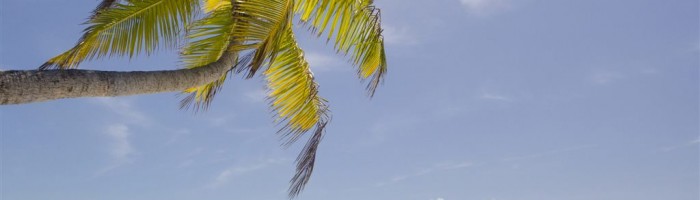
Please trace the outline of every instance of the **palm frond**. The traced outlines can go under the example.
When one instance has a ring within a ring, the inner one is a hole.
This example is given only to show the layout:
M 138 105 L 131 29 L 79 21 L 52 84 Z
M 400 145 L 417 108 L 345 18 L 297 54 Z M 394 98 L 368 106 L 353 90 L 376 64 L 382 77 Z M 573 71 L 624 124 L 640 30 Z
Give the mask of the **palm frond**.
M 386 71 L 387 66 L 385 57 L 382 32 L 380 20 L 380 10 L 372 6 L 373 0 L 296 0 L 295 11 L 300 17 L 301 22 L 310 27 L 311 30 L 321 36 L 325 31 L 328 41 L 334 38 L 334 46 L 337 51 L 349 56 L 352 63 L 358 67 L 358 74 L 360 78 L 365 79 L 372 78 L 367 86 L 368 91 L 371 97 L 381 82 Z
M 103 57 L 109 55 L 126 56 L 132 57 L 144 51 L 151 54 L 161 43 L 168 47 L 175 47 L 182 26 L 190 21 L 199 4 L 199 0 L 127 0 L 122 3 L 112 3 L 110 7 L 106 7 L 87 22 L 90 26 L 84 31 L 84 35 L 73 48 L 51 59 L 42 65 L 39 69 L 58 68 L 75 68 L 83 61 Z
M 226 73 L 217 80 L 207 84 L 199 86 L 186 89 L 183 93 L 187 95 L 180 101 L 180 105 L 181 109 L 188 109 L 192 107 L 196 112 L 202 109 L 206 110 L 214 99 L 214 97 L 223 85 L 229 73 Z
M 234 3 L 234 14 L 237 21 L 236 26 L 233 33 L 234 35 L 245 36 L 240 50 L 252 49 L 254 53 L 253 57 L 249 65 L 239 71 L 247 73 L 246 77 L 251 78 L 264 64 L 274 61 L 277 54 L 276 48 L 281 38 L 288 26 L 291 26 L 291 21 L 293 14 L 293 0 L 268 0 L 264 1 L 242 0 L 236 0 Z
M 93 10 L 91 15 L 88 19 L 92 19 L 96 18 L 99 13 L 110 8 L 117 3 L 118 0 L 102 0 L 98 6 Z
M 241 51 L 252 48 L 244 43 L 245 36 L 233 34 L 234 30 L 238 29 L 244 21 L 239 19 L 241 13 L 234 13 L 234 7 L 229 0 L 205 0 L 204 9 L 207 15 L 188 26 L 186 37 L 189 41 L 181 52 L 181 59 L 186 68 L 193 68 L 204 66 L 217 60 L 224 54 L 234 54 L 239 55 Z M 203 85 L 187 89 L 182 93 L 190 93 L 186 97 L 181 100 L 181 108 L 185 108 L 194 107 L 196 112 L 202 109 L 206 109 L 214 98 L 214 96 L 224 83 L 228 75 L 226 74 L 216 81 Z M 236 57 L 236 64 L 231 69 L 242 68 L 238 66 L 249 66 L 253 54 L 249 54 L 240 58 Z
M 270 104 L 280 122 L 285 125 L 278 132 L 285 141 L 283 145 L 288 146 L 295 142 L 305 133 L 316 127 L 314 135 L 310 137 L 309 141 L 297 160 L 297 167 L 295 176 L 290 180 L 289 198 L 297 196 L 308 182 L 315 162 L 316 151 L 326 124 L 330 119 L 328 108 L 325 100 L 318 95 L 318 86 L 314 81 L 313 74 L 310 70 L 309 65 L 295 39 L 292 29 L 292 20 L 294 4 L 294 0 L 276 0 L 256 1 L 235 0 L 232 5 L 236 22 L 232 35 L 246 36 L 240 42 L 240 50 L 251 50 L 252 56 L 247 64 L 240 64 L 246 68 L 237 68 L 238 72 L 246 72 L 248 77 L 252 77 L 262 66 L 268 66 L 264 73 L 268 83 Z
M 209 10 L 206 16 L 192 23 L 187 29 L 186 37 L 189 42 L 181 49 L 181 60 L 186 68 L 191 68 L 200 67 L 215 61 L 228 49 L 233 38 L 234 19 L 231 13 L 231 4 L 218 5 L 214 10 Z M 206 5 L 208 6 L 213 0 L 208 0 Z
M 289 25 L 280 37 L 275 50 L 277 54 L 275 59 L 270 63 L 269 67 L 264 73 L 268 82 L 269 94 L 271 106 L 276 112 L 277 117 L 281 119 L 280 123 L 285 123 L 279 132 L 284 139 L 287 146 L 298 140 L 304 133 L 316 126 L 316 133 L 310 138 L 306 148 L 301 152 L 297 161 L 296 175 L 292 178 L 289 193 L 290 197 L 297 196 L 309 180 L 314 163 L 316 150 L 325 125 L 329 120 L 329 113 L 326 101 L 318 95 L 318 86 L 314 81 L 314 77 L 301 49 L 295 40 L 291 25 Z
M 252 53 L 237 63 L 237 72 L 246 72 L 248 78 L 252 77 L 264 64 L 271 63 L 278 51 L 276 49 L 281 34 L 291 20 L 293 2 L 288 0 L 269 0 L 264 1 L 244 0 L 225 1 L 221 0 L 206 0 L 204 8 L 208 15 L 192 24 L 188 29 L 187 38 L 191 41 L 183 48 L 182 55 L 183 64 L 189 68 L 202 66 L 216 60 L 226 51 L 234 51 L 241 52 L 248 51 Z M 182 103 L 195 103 L 198 108 L 208 105 L 213 96 L 204 94 L 216 94 L 216 89 L 224 82 L 222 80 L 186 90 L 191 95 L 183 99 Z
M 296 197 L 303 189 L 310 179 L 313 171 L 316 159 L 316 154 L 319 145 L 325 133 L 325 127 L 329 121 L 319 121 L 316 126 L 314 133 L 309 139 L 302 151 L 299 155 L 296 160 L 297 164 L 297 171 L 294 177 L 290 180 L 291 185 L 289 189 L 289 197 L 292 198 Z
M 318 86 L 314 81 L 314 77 L 309 65 L 305 59 L 302 51 L 297 44 L 290 27 L 282 37 L 277 48 L 278 54 L 276 59 L 272 62 L 264 74 L 268 82 L 268 87 L 270 90 L 271 106 L 277 112 L 277 116 L 287 123 L 280 131 L 287 140 L 287 144 L 291 144 L 303 133 L 311 129 L 326 113 L 326 109 L 325 100 L 318 96 Z
M 204 0 L 204 10 L 207 12 L 211 12 L 216 10 L 222 7 L 230 7 L 231 3 L 231 0 Z

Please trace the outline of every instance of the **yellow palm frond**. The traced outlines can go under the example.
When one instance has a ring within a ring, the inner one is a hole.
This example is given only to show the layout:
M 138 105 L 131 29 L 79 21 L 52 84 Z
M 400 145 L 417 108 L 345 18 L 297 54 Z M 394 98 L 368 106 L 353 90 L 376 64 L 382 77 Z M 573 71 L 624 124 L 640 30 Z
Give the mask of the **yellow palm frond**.
M 289 191 L 291 197 L 298 195 L 308 181 L 314 165 L 316 151 L 326 124 L 330 119 L 326 101 L 318 95 L 318 87 L 310 70 L 308 62 L 304 59 L 303 52 L 296 42 L 292 28 L 292 20 L 294 4 L 294 0 L 267 0 L 263 1 L 247 0 L 237 0 L 232 2 L 233 15 L 236 21 L 232 32 L 233 36 L 242 36 L 235 41 L 240 45 L 235 45 L 237 50 L 251 52 L 250 57 L 244 57 L 239 62 L 243 68 L 237 68 L 238 72 L 246 72 L 249 77 L 253 76 L 262 66 L 268 66 L 264 72 L 270 91 L 269 97 L 272 108 L 283 125 L 279 132 L 286 141 L 284 145 L 289 145 L 299 139 L 302 135 L 315 127 L 316 130 L 297 160 L 297 173 L 292 179 Z
M 272 108 L 277 112 L 277 116 L 282 120 L 281 122 L 286 123 L 280 132 L 286 140 L 286 145 L 293 143 L 306 132 L 316 127 L 316 131 L 300 154 L 297 160 L 297 172 L 291 181 L 292 184 L 289 190 L 291 198 L 298 195 L 308 181 L 312 172 L 315 159 L 315 153 L 323 132 L 325 125 L 329 120 L 329 114 L 325 99 L 321 98 L 318 94 L 318 86 L 314 81 L 314 77 L 307 62 L 304 57 L 303 52 L 296 42 L 292 29 L 290 25 L 283 31 L 276 48 L 277 54 L 276 58 L 270 63 L 269 67 L 264 73 L 268 82 L 269 94 Z
M 237 20 L 234 35 L 238 35 L 245 36 L 244 44 L 248 47 L 254 50 L 253 56 L 250 64 L 246 66 L 248 78 L 252 77 L 265 63 L 273 61 L 277 54 L 276 48 L 284 32 L 292 24 L 290 23 L 293 15 L 293 0 L 270 0 L 260 1 L 250 0 L 246 1 L 242 0 L 236 0 L 234 3 L 234 14 Z
M 268 82 L 268 87 L 270 91 L 271 102 L 273 109 L 277 111 L 278 116 L 288 122 L 284 132 L 291 134 L 289 139 L 293 141 L 297 138 L 299 133 L 302 133 L 312 128 L 319 120 L 323 114 L 325 105 L 324 100 L 318 96 L 318 85 L 314 82 L 314 78 L 308 63 L 305 59 L 302 51 L 297 44 L 290 27 L 282 37 L 277 48 L 278 54 L 276 58 L 264 73 Z
M 320 36 L 325 32 L 328 36 L 329 41 L 334 38 L 334 46 L 339 53 L 350 54 L 351 62 L 358 67 L 358 74 L 360 78 L 365 79 L 372 77 L 367 87 L 370 95 L 373 95 L 381 81 L 386 71 L 387 64 L 386 63 L 380 18 L 380 11 L 372 5 L 373 1 L 369 0 L 296 0 L 294 11 L 299 15 L 302 22 L 307 25 Z
M 217 80 L 207 84 L 199 86 L 186 89 L 186 90 L 182 92 L 188 95 L 180 101 L 181 108 L 186 109 L 192 106 L 196 112 L 202 109 L 207 109 L 211 103 L 214 98 L 216 94 L 221 88 L 229 73 L 226 73 Z
M 231 15 L 231 4 L 219 5 L 216 9 L 210 11 L 206 16 L 192 23 L 187 29 L 187 33 L 186 37 L 189 42 L 181 49 L 181 60 L 186 68 L 193 68 L 203 66 L 215 61 L 228 49 L 233 37 L 232 33 L 234 29 L 234 19 Z
M 184 64 L 186 68 L 194 68 L 204 66 L 219 59 L 230 47 L 233 36 L 231 35 L 234 25 L 234 20 L 231 14 L 231 4 L 222 3 L 231 1 L 223 1 L 209 0 L 205 2 L 205 10 L 208 15 L 192 23 L 187 29 L 187 33 L 186 38 L 190 41 L 182 48 L 181 55 L 181 60 Z M 186 97 L 181 100 L 181 108 L 188 108 L 193 105 L 195 111 L 208 108 L 216 93 L 220 90 L 228 75 L 228 72 L 219 79 L 210 83 L 203 85 L 186 89 L 183 93 L 189 93 Z
M 204 0 L 204 10 L 207 12 L 211 12 L 221 8 L 222 7 L 226 7 L 230 8 L 231 2 L 231 0 Z
M 245 56 L 245 59 L 239 62 L 242 67 L 237 69 L 238 73 L 246 71 L 249 79 L 264 65 L 273 61 L 277 53 L 276 48 L 284 29 L 290 24 L 292 12 L 292 1 L 286 0 L 267 0 L 263 1 L 249 0 L 238 0 L 234 1 L 224 0 L 206 0 L 204 9 L 209 14 L 202 19 L 194 22 L 188 30 L 188 38 L 190 42 L 182 51 L 182 59 L 186 66 L 191 68 L 205 65 L 218 59 L 226 50 L 240 52 L 248 50 L 252 50 L 251 56 Z M 215 94 L 217 89 L 221 86 L 223 80 L 189 89 L 185 92 L 191 94 L 181 102 L 195 103 L 198 108 L 208 105 L 212 95 L 197 95 L 201 94 Z
M 76 68 L 82 61 L 112 55 L 122 56 L 127 55 L 131 57 L 138 54 L 142 51 L 149 53 L 153 52 L 160 44 L 174 48 L 182 25 L 187 24 L 199 5 L 199 0 L 129 0 L 122 3 L 111 3 L 97 11 L 87 23 L 90 24 L 76 46 L 65 52 L 51 59 L 40 67 L 41 69 L 56 68 Z
M 309 180 L 315 161 L 315 154 L 326 124 L 330 120 L 329 112 L 325 100 L 318 95 L 318 87 L 310 70 L 308 62 L 304 59 L 303 52 L 296 42 L 292 28 L 292 20 L 294 4 L 294 0 L 267 0 L 263 1 L 247 0 L 237 0 L 232 2 L 233 15 L 236 20 L 232 34 L 243 37 L 238 42 L 237 49 L 241 51 L 250 50 L 252 56 L 239 62 L 244 68 L 238 68 L 238 72 L 246 72 L 250 78 L 263 66 L 268 66 L 264 72 L 270 91 L 269 96 L 272 108 L 283 125 L 279 132 L 286 141 L 284 145 L 289 145 L 299 139 L 302 135 L 315 127 L 315 131 L 298 157 L 296 175 L 292 178 L 289 192 L 290 198 L 298 195 Z

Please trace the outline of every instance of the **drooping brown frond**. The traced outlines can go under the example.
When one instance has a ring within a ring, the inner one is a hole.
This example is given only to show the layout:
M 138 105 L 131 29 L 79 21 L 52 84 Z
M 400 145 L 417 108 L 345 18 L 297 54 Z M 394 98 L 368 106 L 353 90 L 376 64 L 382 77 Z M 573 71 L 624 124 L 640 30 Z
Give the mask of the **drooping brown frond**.
M 320 143 L 322 139 L 325 132 L 325 128 L 328 122 L 329 121 L 321 121 L 317 124 L 313 135 L 311 136 L 303 149 L 296 159 L 297 166 L 296 167 L 296 172 L 294 176 L 290 181 L 289 196 L 290 199 L 298 196 L 310 179 L 313 171 L 316 159 L 316 154 Z

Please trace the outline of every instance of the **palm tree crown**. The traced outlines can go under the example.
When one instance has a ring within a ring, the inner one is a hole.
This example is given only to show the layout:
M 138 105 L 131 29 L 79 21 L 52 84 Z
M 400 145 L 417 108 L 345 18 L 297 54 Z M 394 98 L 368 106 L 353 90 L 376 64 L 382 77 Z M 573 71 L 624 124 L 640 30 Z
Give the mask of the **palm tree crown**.
M 316 151 L 330 117 L 327 101 L 318 95 L 318 87 L 302 49 L 298 45 L 292 30 L 294 18 L 299 19 L 301 25 L 306 27 L 319 37 L 324 35 L 333 45 L 337 52 L 346 55 L 352 64 L 356 66 L 359 79 L 368 79 L 367 91 L 371 97 L 387 72 L 379 10 L 374 7 L 372 0 L 103 0 L 98 6 L 87 21 L 88 27 L 75 46 L 43 64 L 40 69 L 66 69 L 77 68 L 82 61 L 116 55 L 132 57 L 143 53 L 149 54 L 162 47 L 171 48 L 181 46 L 181 60 L 186 68 L 203 67 L 222 59 L 233 59 L 235 64 L 216 81 L 184 90 L 186 96 L 182 101 L 182 107 L 207 108 L 227 77 L 234 73 L 244 74 L 247 78 L 253 77 L 259 70 L 265 76 L 269 90 L 269 101 L 282 127 L 279 132 L 285 140 L 284 145 L 289 145 L 313 129 L 313 133 L 297 159 L 296 175 L 292 178 L 289 193 L 290 197 L 296 197 L 308 182 L 314 166 Z M 185 45 L 178 44 L 185 39 Z

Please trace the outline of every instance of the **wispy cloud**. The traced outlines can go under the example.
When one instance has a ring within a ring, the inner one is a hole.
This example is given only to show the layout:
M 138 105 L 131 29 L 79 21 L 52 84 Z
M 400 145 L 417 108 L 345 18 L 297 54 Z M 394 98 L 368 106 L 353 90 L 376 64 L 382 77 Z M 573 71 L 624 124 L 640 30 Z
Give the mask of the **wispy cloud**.
M 501 159 L 501 161 L 507 162 L 512 161 L 516 161 L 532 159 L 550 156 L 562 153 L 592 148 L 596 146 L 597 145 L 578 145 L 580 146 L 575 146 L 558 149 L 550 150 L 551 151 L 539 152 L 535 153 L 516 156 L 508 157 Z
M 390 45 L 412 45 L 420 43 L 417 39 L 410 31 L 407 27 L 398 27 L 384 24 L 383 26 L 383 30 L 382 34 L 386 43 Z
M 688 46 L 691 46 L 690 51 L 700 51 L 700 40 L 696 40 L 698 41 L 690 42 L 692 43 Z
M 267 97 L 267 93 L 266 89 L 260 88 L 259 89 L 251 90 L 244 93 L 244 97 L 245 96 L 247 101 L 253 103 L 258 103 L 263 102 L 265 101 Z
M 645 68 L 640 71 L 642 74 L 651 75 L 660 73 L 660 70 L 656 68 Z
M 369 128 L 368 132 L 371 134 L 370 137 L 362 141 L 359 145 L 354 146 L 370 146 L 377 145 L 382 143 L 391 137 L 394 137 L 396 133 L 402 132 L 415 126 L 415 124 L 421 121 L 420 117 L 414 114 L 396 113 L 385 114 L 385 115 L 375 122 Z
M 115 169 L 123 165 L 131 162 L 131 158 L 136 152 L 132 146 L 129 140 L 130 132 L 129 134 L 129 129 L 126 125 L 122 124 L 114 124 L 106 127 L 105 133 L 110 141 L 109 151 L 111 159 L 111 163 L 106 167 L 100 170 L 95 175 L 98 176 Z
M 122 119 L 131 124 L 135 124 L 144 126 L 152 123 L 152 119 L 150 118 L 144 113 L 135 108 L 134 109 L 133 100 L 123 97 L 113 98 L 115 97 L 100 97 L 95 99 L 96 103 L 105 107 L 111 111 L 122 117 Z
M 238 165 L 227 168 L 218 173 L 218 175 L 206 186 L 209 188 L 216 188 L 221 186 L 229 182 L 232 178 L 248 173 L 260 170 L 269 167 L 273 165 L 277 165 L 288 161 L 285 159 L 267 159 L 260 162 L 244 165 Z
M 501 12 L 508 10 L 513 6 L 508 0 L 460 0 L 460 2 L 466 9 L 470 14 L 477 16 L 489 16 Z
M 610 71 L 596 71 L 589 76 L 589 79 L 592 83 L 600 85 L 606 85 L 616 81 L 625 77 L 621 73 Z
M 376 187 L 381 187 L 392 184 L 400 182 L 408 179 L 426 175 L 437 172 L 452 170 L 461 169 L 473 166 L 472 162 L 446 162 L 444 163 L 439 163 L 429 167 L 413 172 L 413 173 L 395 176 L 389 180 L 383 182 L 379 182 L 374 185 Z
M 314 72 L 325 72 L 339 70 L 343 70 L 338 68 L 345 64 L 341 59 L 342 57 L 338 55 L 331 55 L 322 53 L 314 52 L 310 52 L 306 54 L 305 53 L 305 57 Z
M 478 96 L 481 99 L 487 100 L 504 101 L 511 101 L 511 98 L 508 97 L 503 95 L 494 93 L 485 92 Z
M 439 198 L 431 199 L 432 200 L 446 200 L 444 198 L 438 197 Z
M 111 159 L 110 164 L 98 171 L 94 176 L 99 176 L 127 164 L 132 163 L 132 158 L 136 153 L 130 142 L 130 137 L 131 133 L 128 127 L 134 125 L 145 127 L 153 125 L 153 120 L 144 113 L 134 106 L 133 98 L 123 97 L 100 97 L 94 99 L 93 102 L 104 107 L 108 110 L 117 115 L 119 117 L 111 121 L 119 121 L 119 123 L 111 124 L 105 127 L 105 133 L 109 139 L 109 143 L 107 146 Z
M 219 127 L 226 124 L 230 122 L 230 119 L 228 117 L 222 116 L 218 116 L 220 117 L 214 117 L 208 118 L 210 124 L 215 127 Z
M 700 138 L 698 138 L 685 142 L 681 143 L 676 145 L 670 146 L 665 147 L 660 149 L 660 151 L 665 152 L 673 151 L 676 150 L 689 147 L 700 145 Z

